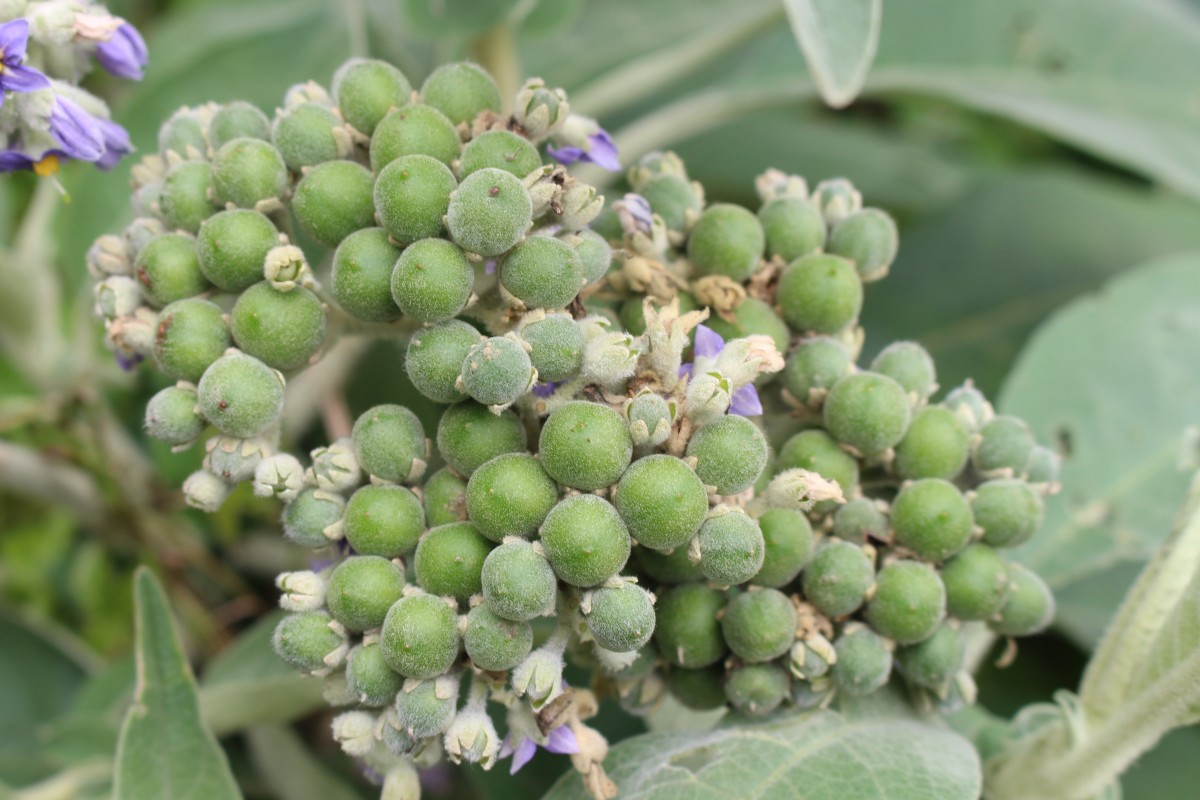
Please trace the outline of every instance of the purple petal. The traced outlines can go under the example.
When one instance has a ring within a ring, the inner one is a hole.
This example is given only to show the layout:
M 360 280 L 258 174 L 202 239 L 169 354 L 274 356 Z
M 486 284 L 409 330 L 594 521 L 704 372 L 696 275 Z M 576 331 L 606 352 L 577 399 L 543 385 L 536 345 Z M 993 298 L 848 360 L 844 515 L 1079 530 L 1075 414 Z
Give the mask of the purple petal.
M 64 152 L 72 158 L 85 161 L 96 161 L 105 151 L 103 132 L 96 120 L 71 101 L 60 96 L 55 98 L 55 103 L 50 116 L 50 131 L 63 146 Z
M 586 159 L 609 171 L 619 171 L 621 167 L 616 146 L 608 132 L 600 128 L 596 133 L 589 137 L 589 148 Z
M 107 119 L 95 118 L 102 133 L 106 152 L 96 161 L 96 166 L 102 170 L 109 170 L 116 166 L 123 156 L 131 152 L 133 148 L 127 131 L 120 125 Z
M 574 754 L 579 752 L 580 748 L 575 735 L 570 727 L 564 724 L 552 730 L 549 734 L 545 749 L 551 753 L 562 754 Z
M 5 64 L 0 72 L 0 90 L 9 90 L 17 92 L 28 92 L 50 88 L 50 82 L 43 74 L 34 68 L 18 64 Z
M 143 359 L 143 355 L 136 353 L 127 356 L 116 350 L 114 354 L 116 360 L 121 369 L 127 372 L 134 370 Z
M 568 146 L 557 148 L 547 146 L 547 154 L 560 163 L 567 165 L 572 164 L 584 158 L 584 152 L 580 147 Z
M 696 358 L 717 358 L 724 346 L 724 339 L 717 332 L 702 324 L 697 326 L 694 343 L 695 343 L 694 352 Z
M 551 396 L 560 384 L 552 382 L 538 382 L 531 390 L 534 395 L 541 398 L 546 398 Z
M 681 364 L 678 375 L 681 378 L 686 376 L 690 378 L 692 376 L 694 369 L 694 364 L 690 363 Z
M 764 410 L 755 386 L 752 384 L 748 384 L 735 391 L 731 399 L 730 411 L 735 414 L 743 416 L 757 416 L 763 414 Z
M 511 744 L 512 734 L 511 732 L 506 735 L 502 741 L 500 749 L 498 753 L 498 758 L 502 759 L 510 755 L 514 752 L 512 745 Z
M 489 259 L 485 261 L 484 272 L 489 275 L 496 273 L 497 263 L 497 259 Z
M 531 739 L 525 738 L 515 750 L 510 770 L 510 774 L 514 774 L 518 771 L 532 759 L 537 749 L 536 743 Z
M 634 193 L 627 193 L 623 198 L 624 207 L 630 214 L 645 230 L 649 230 L 652 226 L 653 222 L 653 213 L 649 202 L 641 195 Z
M 0 60 L 8 68 L 22 60 L 25 54 L 28 39 L 29 27 L 27 20 L 23 19 L 17 19 L 0 25 Z
M 10 172 L 32 168 L 33 162 L 26 154 L 15 151 L 0 151 L 0 173 Z
M 128 23 L 122 23 L 110 39 L 99 44 L 96 51 L 97 60 L 108 72 L 119 77 L 135 80 L 140 80 L 143 76 L 143 68 L 148 60 L 148 53 L 144 41 L 136 29 Z

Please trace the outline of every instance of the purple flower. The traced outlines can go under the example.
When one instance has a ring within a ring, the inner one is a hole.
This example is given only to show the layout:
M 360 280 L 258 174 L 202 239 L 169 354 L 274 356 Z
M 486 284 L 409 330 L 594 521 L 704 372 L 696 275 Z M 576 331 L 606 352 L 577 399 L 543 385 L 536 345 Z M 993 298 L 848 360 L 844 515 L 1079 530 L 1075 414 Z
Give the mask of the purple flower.
M 611 171 L 619 171 L 621 167 L 616 146 L 610 135 L 603 128 L 599 128 L 588 136 L 586 145 L 581 147 L 570 145 L 557 148 L 551 146 L 547 147 L 547 153 L 556 160 L 564 164 L 570 164 L 581 161 L 594 163 L 604 169 Z
M 694 342 L 694 360 L 715 361 L 724 348 L 725 340 L 716 332 L 704 325 L 697 325 Z M 764 409 L 754 384 L 749 383 L 733 392 L 729 412 L 743 416 L 757 416 L 763 414 Z M 680 375 L 692 375 L 694 368 L 694 363 L 681 365 Z
M 96 123 L 100 129 L 103 139 L 104 151 L 96 161 L 97 167 L 102 170 L 109 170 L 115 167 L 124 155 L 130 153 L 133 149 L 128 133 L 122 126 L 110 120 L 101 118 L 94 118 Z
M 116 76 L 133 80 L 141 80 L 143 76 L 143 69 L 148 62 L 148 52 L 144 40 L 136 29 L 127 22 L 122 22 L 110 38 L 99 43 L 96 50 L 96 58 L 106 71 Z
M 549 398 L 561 384 L 552 382 L 537 382 L 532 389 L 532 394 L 540 398 Z
M 57 173 L 60 161 L 69 159 L 70 155 L 59 149 L 53 149 L 45 152 L 36 160 L 25 153 L 17 150 L 5 151 L 0 151 L 0 173 L 12 172 L 20 170 L 31 170 L 43 177 L 48 177 Z
M 516 746 L 512 745 L 513 732 L 504 738 L 499 754 L 500 759 L 512 755 L 513 759 L 509 774 L 515 774 L 533 758 L 539 746 L 551 753 L 560 754 L 571 754 L 578 753 L 580 749 L 576 737 L 568 725 L 562 725 L 548 733 L 546 744 L 539 745 L 534 739 L 517 734 L 521 738 Z
M 125 354 L 118 350 L 114 352 L 115 359 L 122 370 L 128 372 L 135 370 L 144 357 L 138 353 Z
M 4 95 L 5 91 L 26 92 L 49 88 L 49 80 L 38 70 L 21 64 L 25 54 L 28 41 L 29 29 L 28 22 L 23 19 L 17 19 L 0 25 L 0 106 L 4 105 Z
M 97 161 L 107 151 L 105 134 L 97 120 L 73 102 L 57 95 L 49 119 L 50 131 L 62 146 L 62 151 L 67 157 L 84 161 Z

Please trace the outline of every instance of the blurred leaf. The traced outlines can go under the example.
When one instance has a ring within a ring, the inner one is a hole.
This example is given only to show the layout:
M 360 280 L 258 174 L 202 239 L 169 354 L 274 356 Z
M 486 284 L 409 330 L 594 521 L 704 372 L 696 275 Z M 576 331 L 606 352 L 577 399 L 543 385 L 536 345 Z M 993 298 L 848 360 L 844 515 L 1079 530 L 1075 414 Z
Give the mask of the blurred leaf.
M 1200 729 L 1193 727 L 1174 731 L 1166 736 L 1155 748 L 1141 757 L 1121 779 L 1123 800 L 1162 800 L 1166 798 L 1184 798 L 1194 795 L 1196 785 L 1200 782 L 1200 761 L 1195 756 L 1200 747 Z
M 136 627 L 137 687 L 120 735 L 113 795 L 116 800 L 231 800 L 242 796 L 232 776 L 225 755 L 200 718 L 195 682 L 176 631 L 167 598 L 159 580 L 144 566 L 134 576 Z
M 518 4 L 518 0 L 404 0 L 404 8 L 408 22 L 419 33 L 428 37 L 457 36 L 471 36 L 484 33 L 504 20 Z
M 878 48 L 883 10 L 883 0 L 783 0 L 793 33 L 805 57 L 814 80 L 825 102 L 836 109 L 851 103 L 862 88 Z
M 542 37 L 557 33 L 575 21 L 585 6 L 584 0 L 536 0 L 534 7 L 521 19 L 520 33 L 533 37 Z
M 282 725 L 251 727 L 246 733 L 252 759 L 267 785 L 280 800 L 363 800 L 363 795 L 331 771 L 315 757 L 293 730 Z
M 1078 300 L 1059 312 L 1035 333 L 1005 385 L 998 407 L 1029 420 L 1039 438 L 1065 450 L 1061 492 L 1047 500 L 1044 529 L 1016 554 L 1057 588 L 1089 578 L 1124 561 L 1140 561 L 1152 554 L 1169 530 L 1185 491 L 1189 475 L 1181 469 L 1186 427 L 1196 424 L 1200 407 L 1200 372 L 1196 368 L 1196 342 L 1200 340 L 1200 253 L 1161 259 L 1109 283 L 1101 293 Z M 1094 598 L 1100 609 L 1113 610 L 1121 595 L 1110 593 Z
M 322 680 L 301 675 L 278 658 L 271 645 L 271 636 L 282 614 L 273 613 L 265 616 L 213 659 L 204 673 L 200 686 L 200 707 L 206 723 L 220 736 L 257 724 L 289 721 L 305 715 L 324 704 Z
M 767 722 L 718 729 L 704 734 L 647 734 L 623 741 L 611 749 L 604 766 L 624 797 L 642 800 L 726 800 L 731 797 L 791 797 L 802 789 L 805 800 L 927 800 L 933 796 L 941 800 L 974 800 L 982 791 L 979 758 L 969 743 L 953 732 L 907 720 L 882 718 L 850 720 L 832 711 L 786 715 Z M 578 773 L 571 773 L 556 784 L 543 800 L 584 800 L 588 797 Z

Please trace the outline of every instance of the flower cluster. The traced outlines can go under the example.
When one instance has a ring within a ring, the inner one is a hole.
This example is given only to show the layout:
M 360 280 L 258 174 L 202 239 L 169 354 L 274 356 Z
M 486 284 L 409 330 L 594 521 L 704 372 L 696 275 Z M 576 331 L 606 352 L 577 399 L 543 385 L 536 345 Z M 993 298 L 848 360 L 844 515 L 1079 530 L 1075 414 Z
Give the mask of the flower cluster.
M 112 120 L 106 103 L 77 85 L 97 61 L 111 75 L 139 81 L 149 56 L 139 32 L 125 20 L 108 13 L 102 6 L 62 0 L 21 0 L 0 5 L 0 172 L 30 169 L 42 176 L 54 175 L 64 159 L 92 162 L 102 169 L 112 169 L 132 148 L 127 132 Z
M 531 79 L 504 114 L 497 84 L 476 64 L 451 64 L 434 71 L 417 90 L 390 64 L 355 59 L 336 72 L 330 92 L 313 82 L 292 88 L 272 120 L 243 102 L 181 109 L 160 130 L 160 151 L 134 169 L 137 219 L 119 236 L 101 237 L 89 254 L 99 312 L 118 355 L 147 358 L 178 383 L 153 396 L 145 413 L 149 434 L 181 448 L 208 437 L 204 466 L 183 485 L 190 504 L 214 512 L 239 482 L 283 503 L 283 536 L 311 552 L 310 569 L 278 576 L 284 617 L 273 638 L 279 656 L 300 671 L 326 679 L 335 739 L 390 786 L 412 787 L 412 769 L 446 757 L 490 767 L 509 754 L 515 771 L 540 749 L 568 755 L 597 799 L 616 793 L 601 767 L 608 745 L 585 721 L 595 712 L 595 694 L 563 680 L 567 661 L 593 669 L 593 685 L 640 715 L 672 696 L 688 707 L 763 715 L 779 708 L 824 706 L 903 680 L 920 706 L 951 708 L 973 699 L 963 654 L 965 626 L 983 623 L 1005 637 L 1032 634 L 1048 625 L 1054 601 L 1039 577 L 999 553 L 1028 539 L 1040 525 L 1043 495 L 1055 488 L 1056 456 L 967 384 L 934 403 L 936 372 L 930 355 L 914 342 L 895 342 L 861 367 L 863 285 L 886 275 L 899 244 L 895 224 L 842 179 L 816 185 L 772 170 L 759 178 L 760 210 L 708 201 L 673 153 L 651 153 L 629 169 L 630 193 L 611 204 L 550 159 L 614 165 L 612 141 L 596 124 L 571 114 L 565 93 Z M 402 367 L 416 392 L 444 408 L 433 432 L 402 404 L 362 408 L 347 435 L 301 458 L 280 449 L 285 379 L 317 363 L 335 338 L 364 332 L 409 339 Z M 506 735 L 500 736 L 491 707 L 504 708 Z M 771 438 L 755 418 L 771 417 Z

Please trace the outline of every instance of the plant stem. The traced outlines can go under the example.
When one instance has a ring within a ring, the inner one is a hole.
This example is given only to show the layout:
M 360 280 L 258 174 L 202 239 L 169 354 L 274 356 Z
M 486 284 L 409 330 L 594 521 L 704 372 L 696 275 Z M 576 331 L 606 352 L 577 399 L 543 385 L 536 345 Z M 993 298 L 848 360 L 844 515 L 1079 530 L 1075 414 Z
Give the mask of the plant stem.
M 351 56 L 359 58 L 365 58 L 369 56 L 369 42 L 365 11 L 361 0 L 343 0 L 346 21 L 349 37 L 349 45 Z
M 88 473 L 68 464 L 56 463 L 34 450 L 0 440 L 0 487 L 64 507 L 86 524 L 95 524 L 104 517 L 104 503 L 96 484 Z
M 506 22 L 502 22 L 483 35 L 473 40 L 470 45 L 471 56 L 490 73 L 497 82 L 502 100 L 504 113 L 510 113 L 512 100 L 522 82 L 521 69 L 512 27 Z

